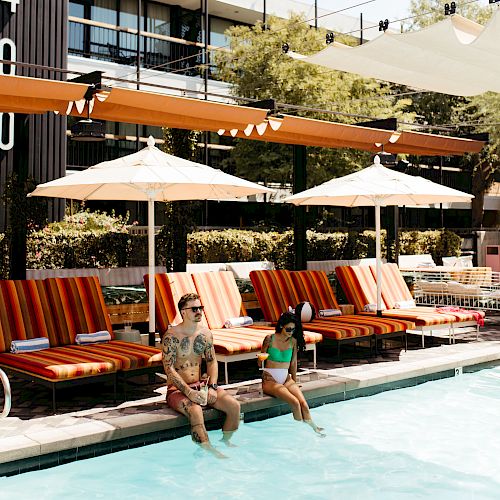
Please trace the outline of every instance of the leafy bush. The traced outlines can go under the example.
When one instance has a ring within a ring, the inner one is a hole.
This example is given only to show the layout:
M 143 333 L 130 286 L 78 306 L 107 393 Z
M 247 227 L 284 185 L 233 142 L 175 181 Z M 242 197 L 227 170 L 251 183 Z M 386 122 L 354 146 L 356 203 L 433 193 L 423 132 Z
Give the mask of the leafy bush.
M 73 215 L 66 215 L 63 221 L 51 223 L 40 231 L 33 232 L 28 235 L 27 248 L 27 267 L 36 269 L 49 268 L 123 267 L 127 265 L 131 247 L 131 239 L 128 232 L 127 219 L 98 212 L 91 212 L 87 210 Z
M 262 232 L 231 229 L 229 230 L 194 232 L 188 235 L 188 260 L 193 263 L 268 260 L 274 262 L 277 268 L 293 268 L 294 257 L 293 250 L 293 232 Z M 322 260 L 355 259 L 375 256 L 375 232 L 367 230 L 362 232 L 343 232 L 321 233 L 310 230 L 307 233 L 307 260 Z M 437 262 L 445 255 L 460 255 L 461 238 L 450 231 L 405 231 L 400 233 L 400 254 L 415 254 L 430 253 Z M 381 237 L 382 253 L 383 258 L 388 254 L 385 247 L 386 232 L 382 231 Z

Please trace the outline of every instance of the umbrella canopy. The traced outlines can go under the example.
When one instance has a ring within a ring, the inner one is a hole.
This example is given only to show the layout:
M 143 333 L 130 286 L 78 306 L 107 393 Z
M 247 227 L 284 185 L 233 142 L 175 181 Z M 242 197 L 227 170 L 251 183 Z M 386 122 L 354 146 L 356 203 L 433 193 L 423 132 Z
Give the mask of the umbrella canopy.
M 29 196 L 41 196 L 67 198 L 83 200 L 113 200 L 148 201 L 148 255 L 149 275 L 154 275 L 155 260 L 154 255 L 154 201 L 204 200 L 209 199 L 223 200 L 263 193 L 274 193 L 272 189 L 225 173 L 219 170 L 165 153 L 155 147 L 154 138 L 150 136 L 146 147 L 139 152 L 114 160 L 100 163 L 83 171 L 39 185 Z M 154 279 L 149 279 L 149 333 L 155 333 L 154 303 Z
M 475 197 L 471 195 L 433 182 L 421 177 L 417 177 L 391 170 L 381 165 L 379 156 L 375 156 L 374 164 L 364 169 L 342 177 L 333 179 L 315 187 L 288 197 L 283 201 L 299 205 L 328 205 L 352 207 L 357 206 L 375 206 L 376 242 L 377 294 L 377 311 L 381 311 L 381 256 L 380 233 L 380 207 L 394 205 L 420 205 L 434 203 L 469 201 Z

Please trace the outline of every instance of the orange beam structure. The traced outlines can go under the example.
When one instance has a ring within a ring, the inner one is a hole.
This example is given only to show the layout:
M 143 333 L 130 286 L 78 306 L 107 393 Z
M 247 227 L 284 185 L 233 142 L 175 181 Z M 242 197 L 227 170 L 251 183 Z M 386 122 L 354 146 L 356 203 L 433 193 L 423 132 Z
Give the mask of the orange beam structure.
M 104 101 L 95 100 L 91 116 L 97 119 L 120 122 L 217 132 L 245 139 L 291 144 L 332 148 L 351 148 L 375 152 L 384 151 L 392 153 L 438 156 L 462 155 L 466 153 L 478 153 L 486 143 L 481 141 L 408 131 L 397 132 L 286 115 L 281 118 L 268 117 L 269 110 L 169 95 L 141 90 L 117 88 L 112 88 Z M 75 105 L 69 110 L 69 102 L 82 101 L 88 88 L 88 84 L 5 75 L 0 75 L 0 112 L 9 112 L 31 114 L 52 111 L 75 116 L 86 116 L 87 108 L 80 113 Z

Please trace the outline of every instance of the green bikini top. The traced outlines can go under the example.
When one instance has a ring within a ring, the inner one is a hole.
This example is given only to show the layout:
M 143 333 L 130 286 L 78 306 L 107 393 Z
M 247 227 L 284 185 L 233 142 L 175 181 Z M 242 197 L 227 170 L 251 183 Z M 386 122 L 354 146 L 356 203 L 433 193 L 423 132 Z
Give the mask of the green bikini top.
M 268 348 L 267 352 L 268 352 L 269 356 L 267 360 L 269 361 L 280 362 L 280 363 L 291 362 L 293 352 L 293 348 L 292 339 L 290 339 L 290 348 L 283 351 L 277 348 L 272 346 L 274 339 L 274 333 L 271 338 L 271 344 Z

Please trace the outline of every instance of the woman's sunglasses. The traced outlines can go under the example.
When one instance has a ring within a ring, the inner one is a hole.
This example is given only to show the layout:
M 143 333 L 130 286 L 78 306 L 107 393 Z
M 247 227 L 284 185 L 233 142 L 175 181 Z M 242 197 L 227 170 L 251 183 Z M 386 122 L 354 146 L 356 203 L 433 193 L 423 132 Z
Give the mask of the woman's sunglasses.
M 292 333 L 296 330 L 295 329 L 294 327 L 287 327 L 283 329 L 288 333 Z

